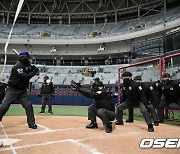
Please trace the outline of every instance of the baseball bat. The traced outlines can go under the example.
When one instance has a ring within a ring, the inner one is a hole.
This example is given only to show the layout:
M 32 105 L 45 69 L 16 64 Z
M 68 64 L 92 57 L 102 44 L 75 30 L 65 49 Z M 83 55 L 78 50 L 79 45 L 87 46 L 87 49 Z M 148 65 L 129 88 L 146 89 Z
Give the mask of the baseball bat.
M 19 55 L 19 53 L 16 49 L 12 49 L 13 52 L 17 55 Z

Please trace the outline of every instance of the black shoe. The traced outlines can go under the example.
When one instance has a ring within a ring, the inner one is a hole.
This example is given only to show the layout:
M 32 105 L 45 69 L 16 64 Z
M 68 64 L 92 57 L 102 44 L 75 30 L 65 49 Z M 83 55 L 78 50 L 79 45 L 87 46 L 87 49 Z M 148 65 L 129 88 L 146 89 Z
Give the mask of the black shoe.
M 40 113 L 39 111 L 39 114 L 43 114 L 45 113 L 41 111 Z
M 37 125 L 36 124 L 32 124 L 28 126 L 30 127 L 28 128 L 37 129 Z
M 124 125 L 123 121 L 116 121 L 115 124 L 118 125 Z
M 134 121 L 135 120 L 128 119 L 127 118 L 126 123 L 133 123 Z
M 49 114 L 53 114 L 53 112 L 48 112 Z
M 85 127 L 89 129 L 98 128 L 98 124 L 96 122 L 92 122 Z
M 155 121 L 154 124 L 154 126 L 159 126 L 159 121 Z
M 106 133 L 111 133 L 112 131 L 112 127 L 111 123 L 106 125 L 106 130 L 105 128 Z
M 148 127 L 148 131 L 150 132 L 154 132 L 154 129 L 152 124 L 149 124 Z
M 159 123 L 164 123 L 164 121 L 163 120 L 159 120 Z

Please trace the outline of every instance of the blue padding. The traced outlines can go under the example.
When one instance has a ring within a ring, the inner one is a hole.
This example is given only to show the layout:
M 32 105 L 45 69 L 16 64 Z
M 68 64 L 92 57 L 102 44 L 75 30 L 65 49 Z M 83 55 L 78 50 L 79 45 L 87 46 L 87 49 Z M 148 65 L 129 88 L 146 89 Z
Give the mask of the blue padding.
M 53 103 L 51 104 L 56 105 L 64 105 L 64 95 L 57 95 L 53 97 Z
M 35 102 L 37 102 L 37 104 L 42 104 L 42 97 L 40 97 L 37 95 L 35 95 Z
M 88 106 L 91 104 L 92 104 L 92 99 L 84 96 L 82 95 L 56 95 L 53 97 L 53 101 L 52 99 L 53 103 L 51 104 L 56 105 L 67 105 Z M 42 103 L 42 97 L 37 96 L 39 95 L 34 94 L 30 94 L 28 95 L 30 100 L 32 103 L 33 104 L 37 104 L 41 105 Z M 19 103 L 16 99 L 14 102 L 15 104 Z
M 92 104 L 92 99 L 84 96 L 82 96 L 82 104 L 86 106 L 90 106 L 88 105 Z
M 118 103 L 118 97 L 112 97 L 112 101 L 114 105 Z
M 64 102 L 63 100 L 64 104 L 65 105 L 73 105 L 73 95 L 64 95 Z
M 76 95 L 73 96 L 72 104 L 75 105 L 82 105 L 82 96 Z

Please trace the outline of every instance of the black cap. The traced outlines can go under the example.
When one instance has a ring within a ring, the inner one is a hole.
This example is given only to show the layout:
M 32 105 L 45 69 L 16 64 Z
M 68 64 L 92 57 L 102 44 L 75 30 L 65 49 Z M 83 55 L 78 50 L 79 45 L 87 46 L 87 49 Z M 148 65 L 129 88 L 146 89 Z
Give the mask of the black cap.
M 100 81 L 97 83 L 97 87 L 104 87 L 104 85 L 102 81 Z
M 50 78 L 46 75 L 45 77 L 44 75 L 44 80 L 46 80 Z
M 132 77 L 132 73 L 127 71 L 123 73 L 122 76 L 123 77 Z
M 142 80 L 141 76 L 135 76 L 133 80 Z
M 94 80 L 95 82 L 99 82 L 100 80 L 97 76 Z
M 164 73 L 162 76 L 162 78 L 171 78 L 170 74 L 168 73 Z

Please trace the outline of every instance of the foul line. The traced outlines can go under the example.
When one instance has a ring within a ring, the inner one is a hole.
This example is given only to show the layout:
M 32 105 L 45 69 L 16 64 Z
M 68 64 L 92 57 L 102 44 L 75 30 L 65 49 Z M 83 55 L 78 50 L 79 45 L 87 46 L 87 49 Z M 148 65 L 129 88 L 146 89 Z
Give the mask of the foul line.
M 68 142 L 74 143 L 79 146 L 80 146 L 84 149 L 89 151 L 90 153 L 95 154 L 103 154 L 101 153 L 94 148 L 86 144 L 81 143 L 81 142 L 89 140 L 102 139 L 109 137 L 125 136 L 127 135 L 120 133 L 117 134 L 108 134 L 98 137 L 94 138 L 94 137 L 79 139 L 74 140 L 74 139 L 59 140 L 57 141 L 40 143 L 38 144 L 30 144 L 22 146 L 17 146 L 13 148 L 16 149 L 20 149 L 33 147 L 42 146 L 54 144 Z M 11 149 L 9 148 L 2 148 L 4 149 L 0 149 L 0 151 L 8 151 Z M 128 135 L 132 134 L 131 135 L 131 136 L 135 135 L 136 136 L 138 132 L 133 132 Z M 49 132 L 61 130 L 59 129 L 57 130 L 49 130 Z M 44 133 L 48 133 L 47 129 L 46 131 L 42 132 Z M 43 133 L 41 132 L 43 131 L 39 132 L 37 133 Z M 36 132 L 32 133 L 30 134 L 36 134 L 34 133 Z
M 15 136 L 31 135 L 38 134 L 48 133 L 58 131 L 64 131 L 73 130 L 77 130 L 77 128 L 73 128 L 63 129 L 65 128 L 59 129 L 55 129 L 57 130 L 50 129 L 42 125 L 36 124 L 40 127 L 45 129 L 40 131 L 34 132 L 21 133 L 17 134 L 9 134 L 8 136 L 14 137 Z M 79 128 L 82 129 L 84 128 Z
M 86 144 L 84 144 L 80 142 L 77 140 L 71 139 L 70 142 L 74 143 L 79 146 L 80 146 L 84 149 L 93 154 L 104 154 L 98 151 L 94 148 Z
M 3 127 L 2 122 L 0 122 L 1 126 L 6 138 L 8 141 L 10 145 L 10 150 L 11 150 L 13 154 L 16 154 L 15 148 L 13 146 L 6 132 L 5 133 L 4 125 Z
M 22 149 L 32 147 L 43 146 L 53 144 L 68 142 L 74 143 L 79 146 L 80 146 L 84 149 L 93 154 L 103 154 L 99 152 L 94 148 L 88 145 L 81 143 L 77 140 L 71 139 L 65 139 L 67 140 L 62 140 L 58 141 L 48 142 L 37 144 L 31 144 L 23 146 L 18 146 L 13 148 L 16 149 Z M 5 149 L 0 149 L 0 151 L 7 151 L 11 149 L 9 148 L 3 148 Z

